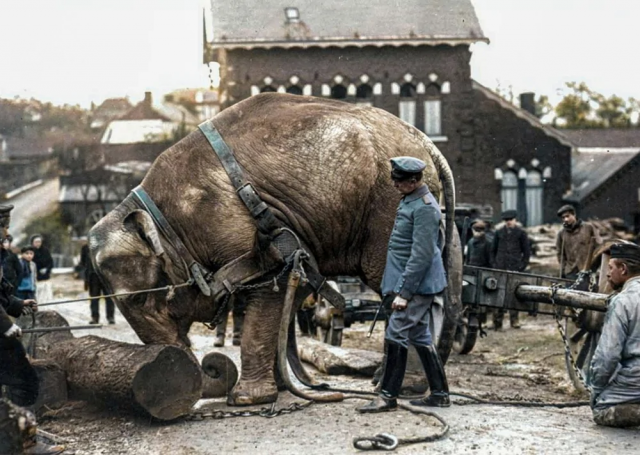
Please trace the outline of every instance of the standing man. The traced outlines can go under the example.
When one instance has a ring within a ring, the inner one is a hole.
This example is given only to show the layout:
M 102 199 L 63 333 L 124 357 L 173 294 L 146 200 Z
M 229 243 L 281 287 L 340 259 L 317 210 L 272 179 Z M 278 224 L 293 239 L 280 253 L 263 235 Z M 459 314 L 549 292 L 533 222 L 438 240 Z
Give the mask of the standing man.
M 478 267 L 490 268 L 491 266 L 492 242 L 486 237 L 486 224 L 481 220 L 475 220 L 471 226 L 473 237 L 467 242 L 467 253 L 465 257 L 465 264 Z
M 574 207 L 570 205 L 564 205 L 558 211 L 556 215 L 562 219 L 563 229 L 558 233 L 556 241 L 557 258 L 561 268 L 561 277 L 576 280 L 580 271 L 584 270 L 590 266 L 590 257 L 595 247 L 603 242 L 602 241 L 597 230 L 592 224 L 584 222 L 576 217 L 576 212 Z
M 505 225 L 495 233 L 492 251 L 494 268 L 509 271 L 523 272 L 529 264 L 530 254 L 530 245 L 528 236 L 525 230 L 517 225 L 517 212 L 514 210 L 507 210 L 502 213 L 501 217 L 504 221 Z M 499 309 L 494 312 L 494 330 L 501 330 L 504 313 L 504 309 Z M 521 327 L 519 320 L 519 313 L 514 310 L 510 310 L 510 324 L 512 328 L 517 329 Z
M 2 267 L 0 267 L 0 387 L 5 386 L 10 390 L 13 403 L 19 406 L 26 407 L 31 406 L 35 403 L 39 393 L 39 380 L 36 372 L 27 358 L 25 349 L 19 339 L 22 334 L 20 327 L 15 324 L 9 316 L 16 317 L 37 311 L 36 301 L 32 299 L 23 300 L 12 295 L 13 288 L 3 277 Z M 50 446 L 37 442 L 33 433 L 24 443 L 24 454 L 54 455 L 61 453 L 65 448 L 57 446 Z M 10 221 L 10 213 L 13 208 L 13 205 L 2 205 L 0 209 L 0 238 L 7 238 Z M 0 261 L 4 260 L 5 252 L 1 252 Z
M 391 158 L 391 177 L 395 187 L 403 196 L 396 213 L 396 219 L 388 246 L 387 261 L 381 286 L 383 296 L 394 296 L 392 306 L 393 312 L 389 320 L 385 335 L 387 347 L 387 357 L 379 396 L 363 407 L 357 408 L 360 413 L 371 413 L 395 410 L 405 373 L 409 343 L 415 346 L 427 375 L 431 395 L 422 399 L 411 401 L 412 405 L 445 407 L 450 406 L 448 387 L 444 369 L 436 349 L 433 345 L 429 325 L 430 308 L 435 295 L 443 291 L 447 285 L 442 255 L 443 242 L 440 233 L 441 210 L 439 204 L 422 180 L 422 172 L 426 167 L 424 161 L 411 157 Z
M 634 244 L 613 244 L 610 249 L 608 280 L 614 290 L 620 292 L 610 301 L 599 341 L 591 363 L 590 374 L 586 381 L 592 387 L 591 404 L 594 421 L 599 425 L 618 427 L 640 426 L 640 247 Z
M 89 244 L 84 244 L 81 250 L 80 265 L 84 270 L 85 290 L 89 291 L 91 317 L 90 324 L 99 324 L 100 316 L 100 299 L 102 295 L 108 295 L 100 279 L 93 266 L 90 255 Z M 107 319 L 109 324 L 115 324 L 115 306 L 113 301 L 110 297 L 106 297 L 105 300 Z
M 43 245 L 43 238 L 41 234 L 38 234 L 31 236 L 30 241 L 31 245 L 34 249 L 34 257 L 33 262 L 35 263 L 37 270 L 37 281 L 39 285 L 37 289 L 37 300 L 42 303 L 51 301 L 53 298 L 53 291 L 52 284 L 50 280 L 52 271 L 54 264 L 52 256 L 48 248 Z

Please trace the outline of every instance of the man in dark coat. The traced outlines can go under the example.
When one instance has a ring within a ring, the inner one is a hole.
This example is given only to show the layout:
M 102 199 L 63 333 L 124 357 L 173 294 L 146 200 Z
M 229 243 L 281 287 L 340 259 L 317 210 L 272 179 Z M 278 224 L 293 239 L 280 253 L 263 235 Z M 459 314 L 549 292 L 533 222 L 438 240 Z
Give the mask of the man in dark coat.
M 492 251 L 493 261 L 493 268 L 510 271 L 523 272 L 528 267 L 531 252 L 529 239 L 526 231 L 518 226 L 516 221 L 517 213 L 515 210 L 508 210 L 503 212 L 501 217 L 504 221 L 505 225 L 495 233 Z M 494 312 L 494 329 L 499 331 L 502 327 L 502 321 L 504 314 L 504 310 L 499 310 Z M 520 328 L 518 312 L 514 310 L 510 310 L 510 323 L 512 328 Z
M 473 266 L 489 268 L 491 267 L 492 247 L 492 243 L 486 234 L 486 224 L 481 220 L 477 220 L 472 223 L 471 229 L 472 228 L 473 237 L 467 242 L 467 250 L 465 258 L 465 264 Z
M 98 324 L 100 317 L 100 307 L 99 303 L 102 295 L 109 295 L 106 290 L 94 268 L 90 256 L 89 247 L 86 243 L 81 250 L 81 254 L 80 265 L 84 270 L 85 290 L 89 291 L 90 301 L 91 317 L 90 324 Z M 107 319 L 109 324 L 115 324 L 115 306 L 112 298 L 105 298 L 106 312 Z
M 558 210 L 557 215 L 562 219 L 563 225 L 563 229 L 559 231 L 556 240 L 557 258 L 561 268 L 561 277 L 576 280 L 580 271 L 590 268 L 590 256 L 593 252 L 602 242 L 596 227 L 577 218 L 575 208 L 570 205 L 565 205 Z
M 43 237 L 39 234 L 31 236 L 30 242 L 34 250 L 34 257 L 33 262 L 35 263 L 37 270 L 37 280 L 38 284 L 36 298 L 40 303 L 50 302 L 53 298 L 53 293 L 52 284 L 50 280 L 52 271 L 54 264 L 52 256 L 47 247 L 43 245 Z
M 6 386 L 10 393 L 12 402 L 16 405 L 26 407 L 31 406 L 35 403 L 39 393 L 39 380 L 35 370 L 27 358 L 25 349 L 19 339 L 22 334 L 20 327 L 14 323 L 10 317 L 17 317 L 37 311 L 36 301 L 31 299 L 22 300 L 13 295 L 13 287 L 3 276 L 3 267 L 0 267 L 0 386 Z M 65 448 L 57 446 L 50 446 L 36 441 L 34 433 L 24 443 L 24 454 L 56 455 L 62 452 Z M 0 206 L 0 217 L 1 239 L 7 238 L 10 219 L 10 212 L 14 207 L 10 205 Z M 5 258 L 6 254 L 3 249 L 0 253 L 0 262 Z
M 422 172 L 426 166 L 425 162 L 412 157 L 398 157 L 391 159 L 392 179 L 396 188 L 403 196 L 396 213 L 396 219 L 388 246 L 386 265 L 381 286 L 382 294 L 393 301 L 391 314 L 385 334 L 387 356 L 379 396 L 357 410 L 363 413 L 373 413 L 397 409 L 397 401 L 405 373 L 409 343 L 414 346 L 420 358 L 429 383 L 430 396 L 411 401 L 411 405 L 445 407 L 450 405 L 448 386 L 443 366 L 433 342 L 429 327 L 430 311 L 436 294 L 441 293 L 448 285 L 442 257 L 443 240 L 440 234 L 441 211 L 439 204 L 422 180 Z

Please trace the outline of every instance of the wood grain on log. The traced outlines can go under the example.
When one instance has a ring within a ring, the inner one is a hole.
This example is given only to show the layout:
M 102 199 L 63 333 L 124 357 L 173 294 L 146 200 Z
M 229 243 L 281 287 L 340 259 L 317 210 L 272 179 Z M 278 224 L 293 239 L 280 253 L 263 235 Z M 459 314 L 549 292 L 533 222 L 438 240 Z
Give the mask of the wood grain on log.
M 202 376 L 200 367 L 190 354 L 176 346 L 160 345 L 140 345 L 118 342 L 93 336 L 88 336 L 65 341 L 53 346 L 49 346 L 47 357 L 57 362 L 67 374 L 70 397 L 85 399 L 97 399 L 111 406 L 141 410 L 156 418 L 163 420 L 171 420 L 188 413 L 201 395 L 202 387 Z
M 364 350 L 343 348 L 330 345 L 308 337 L 302 337 L 297 340 L 300 356 L 302 360 L 313 365 L 321 372 L 332 375 L 355 374 L 359 375 L 372 376 L 376 369 L 380 364 L 382 360 L 382 353 Z

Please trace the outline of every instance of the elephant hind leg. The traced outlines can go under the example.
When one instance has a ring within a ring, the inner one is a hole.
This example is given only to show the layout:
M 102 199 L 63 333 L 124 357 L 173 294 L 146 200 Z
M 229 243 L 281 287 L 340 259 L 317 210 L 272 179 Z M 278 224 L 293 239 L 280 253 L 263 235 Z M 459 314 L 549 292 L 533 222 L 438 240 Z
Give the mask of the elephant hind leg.
M 254 291 L 247 296 L 247 305 L 241 343 L 241 376 L 239 381 L 231 392 L 227 401 L 229 405 L 243 406 L 270 403 L 277 400 L 278 392 L 274 376 L 274 367 L 277 347 L 278 331 L 282 315 L 282 304 L 284 297 L 284 289 L 276 293 L 269 289 L 265 290 Z

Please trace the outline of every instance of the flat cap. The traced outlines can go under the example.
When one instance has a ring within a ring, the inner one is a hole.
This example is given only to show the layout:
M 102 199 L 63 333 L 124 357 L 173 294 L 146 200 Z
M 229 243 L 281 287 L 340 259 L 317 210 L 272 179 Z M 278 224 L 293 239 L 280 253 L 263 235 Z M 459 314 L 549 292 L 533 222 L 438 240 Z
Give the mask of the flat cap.
M 0 205 L 0 216 L 7 216 L 14 208 L 14 206 L 10 204 L 5 204 L 7 205 Z
M 567 204 L 568 205 L 564 205 L 558 209 L 557 214 L 558 217 L 562 217 L 564 213 L 569 212 L 573 213 L 575 216 L 576 212 L 575 208 L 571 205 Z
M 483 221 L 479 219 L 475 219 L 471 224 L 472 229 L 477 230 L 485 230 L 486 228 L 486 223 Z
M 502 212 L 501 217 L 502 220 L 505 220 L 517 218 L 517 211 L 515 210 L 507 210 Z
M 405 173 L 414 174 L 423 171 L 426 167 L 426 163 L 419 159 L 412 157 L 407 156 L 403 156 L 390 159 L 392 171 L 399 171 Z
M 629 260 L 640 263 L 640 246 L 630 243 L 620 243 L 610 246 L 610 256 L 612 259 Z

